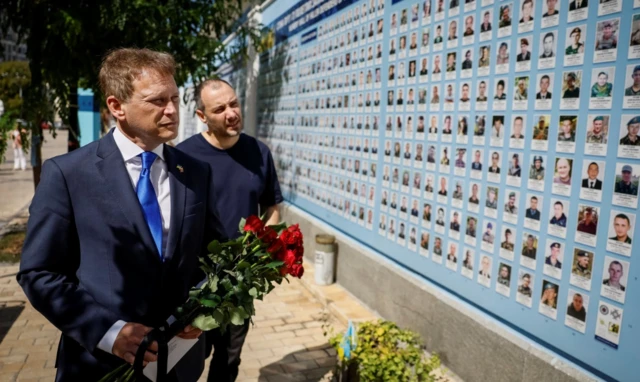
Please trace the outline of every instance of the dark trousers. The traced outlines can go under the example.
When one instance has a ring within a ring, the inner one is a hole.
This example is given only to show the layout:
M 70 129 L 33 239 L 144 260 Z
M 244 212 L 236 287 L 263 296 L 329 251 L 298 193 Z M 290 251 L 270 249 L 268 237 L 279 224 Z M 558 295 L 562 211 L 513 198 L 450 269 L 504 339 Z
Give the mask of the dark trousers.
M 218 329 L 205 332 L 206 338 L 206 358 L 210 355 L 212 348 L 214 353 L 211 362 L 207 382 L 234 382 L 238 375 L 240 362 L 241 362 L 240 356 L 242 348 L 249 330 L 249 319 L 242 326 L 229 325 L 224 335 Z

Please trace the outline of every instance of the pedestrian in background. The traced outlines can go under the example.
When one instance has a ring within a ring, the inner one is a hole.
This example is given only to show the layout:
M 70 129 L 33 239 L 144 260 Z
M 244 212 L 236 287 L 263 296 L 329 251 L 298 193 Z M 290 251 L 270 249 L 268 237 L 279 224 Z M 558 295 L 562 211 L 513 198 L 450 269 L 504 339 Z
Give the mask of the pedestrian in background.
M 14 158 L 14 165 L 13 170 L 21 169 L 22 171 L 26 170 L 26 159 L 24 154 L 22 140 L 22 136 L 23 132 L 19 129 L 19 125 L 16 121 L 14 129 L 11 134 L 13 142 Z

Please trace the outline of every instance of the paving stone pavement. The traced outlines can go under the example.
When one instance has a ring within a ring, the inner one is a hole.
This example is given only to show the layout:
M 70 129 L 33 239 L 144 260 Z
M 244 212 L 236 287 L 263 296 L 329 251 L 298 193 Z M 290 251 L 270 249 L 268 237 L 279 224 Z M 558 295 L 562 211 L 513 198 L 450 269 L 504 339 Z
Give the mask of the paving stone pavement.
M 292 381 L 314 381 L 329 380 L 326 376 L 335 365 L 335 352 L 327 345 L 327 339 L 323 334 L 323 324 L 329 321 L 336 330 L 344 330 L 343 324 L 331 318 L 322 304 L 316 301 L 299 280 L 291 280 L 290 284 L 284 283 L 278 287 L 262 301 L 256 301 L 255 325 L 251 328 L 244 347 L 238 382 L 261 381 L 269 382 Z M 28 303 L 15 278 L 19 266 L 1 266 L 0 271 L 0 381 L 52 381 L 55 374 L 55 355 L 60 333 Z M 203 376 L 200 381 L 206 380 Z
M 34 193 L 33 173 L 30 164 L 30 153 L 26 155 L 28 164 L 26 171 L 13 171 L 13 150 L 10 146 L 6 152 L 4 161 L 0 160 L 0 194 L 2 197 L 2 202 L 0 202 L 0 228 L 9 222 L 14 217 L 29 205 Z M 45 141 L 42 147 L 42 156 L 43 160 L 65 153 L 68 148 L 67 144 L 68 134 L 68 130 L 59 130 L 55 139 L 49 131 L 44 131 Z

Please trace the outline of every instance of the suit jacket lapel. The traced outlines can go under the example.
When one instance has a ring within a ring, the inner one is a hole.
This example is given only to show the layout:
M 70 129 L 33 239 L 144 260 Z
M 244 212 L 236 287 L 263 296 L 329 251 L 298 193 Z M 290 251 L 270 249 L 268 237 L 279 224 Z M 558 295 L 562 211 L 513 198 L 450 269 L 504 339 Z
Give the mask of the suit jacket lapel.
M 143 211 L 136 194 L 133 188 L 122 157 L 113 137 L 112 132 L 100 140 L 97 152 L 98 159 L 96 166 L 103 177 L 107 186 L 110 190 L 110 196 L 132 226 L 133 230 L 141 239 L 148 251 L 150 257 L 155 261 L 159 262 L 160 258 L 154 241 L 149 228 L 144 217 Z
M 177 246 L 180 241 L 186 201 L 185 171 L 182 167 L 179 162 L 177 150 L 165 145 L 164 154 L 167 166 L 167 170 L 169 175 L 171 198 L 171 216 L 170 227 L 167 240 L 165 254 L 165 263 L 173 259 Z

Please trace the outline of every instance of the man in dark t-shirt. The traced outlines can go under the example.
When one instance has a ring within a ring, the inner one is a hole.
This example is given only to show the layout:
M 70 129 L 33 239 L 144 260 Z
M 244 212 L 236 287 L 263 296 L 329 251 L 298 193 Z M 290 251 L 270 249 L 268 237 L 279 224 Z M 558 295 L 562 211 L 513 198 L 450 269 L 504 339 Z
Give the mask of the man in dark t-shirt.
M 216 216 L 216 231 L 222 240 L 237 238 L 240 234 L 238 228 L 240 220 L 251 215 L 264 215 L 264 220 L 267 225 L 279 224 L 280 217 L 278 206 L 283 200 L 272 156 L 267 146 L 249 135 L 241 134 L 243 127 L 240 105 L 234 90 L 227 82 L 217 79 L 204 81 L 195 91 L 197 114 L 200 120 L 208 126 L 207 131 L 193 136 L 178 145 L 177 148 L 197 159 L 210 164 L 213 173 L 210 200 L 216 211 L 209 211 Z M 238 326 L 231 325 L 223 335 L 219 330 L 206 331 L 205 337 L 208 353 L 215 348 L 207 381 L 233 381 L 237 378 L 240 361 L 240 353 L 249 328 L 248 319 L 244 325 Z

